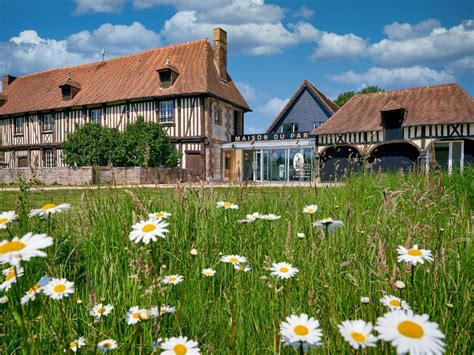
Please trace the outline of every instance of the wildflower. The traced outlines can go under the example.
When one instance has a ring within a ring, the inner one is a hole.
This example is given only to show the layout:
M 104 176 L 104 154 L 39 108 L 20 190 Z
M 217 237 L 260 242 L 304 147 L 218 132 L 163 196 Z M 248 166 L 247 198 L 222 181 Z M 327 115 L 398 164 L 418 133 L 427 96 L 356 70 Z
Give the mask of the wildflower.
M 0 213 L 0 229 L 6 229 L 8 224 L 9 223 L 17 219 L 18 217 L 15 212 L 16 211 L 6 211 L 8 212 L 4 212 Z
M 218 203 L 217 201 L 217 208 L 223 208 L 227 210 L 228 209 L 238 209 L 238 205 L 230 202 L 219 201 Z
M 342 322 L 342 324 L 338 325 L 339 330 L 344 339 L 355 349 L 358 350 L 360 346 L 361 348 L 370 347 L 374 347 L 377 340 L 377 337 L 371 334 L 373 328 L 372 323 L 361 320 L 347 320 Z
M 166 305 L 162 305 L 159 310 L 159 314 L 162 315 L 170 313 L 174 313 L 176 312 L 176 308 L 173 306 Z
M 297 274 L 299 270 L 291 265 L 291 264 L 283 262 L 278 262 L 280 263 L 274 263 L 272 264 L 271 273 L 273 275 L 280 279 L 288 279 L 292 277 Z
M 84 339 L 82 336 L 70 343 L 69 347 L 71 351 L 76 352 L 77 352 L 78 349 L 86 345 L 85 337 Z
M 380 301 L 384 306 L 388 307 L 390 311 L 397 310 L 407 310 L 411 308 L 407 302 L 399 298 L 392 295 L 385 295 L 384 297 L 380 299 Z
M 221 258 L 221 262 L 229 263 L 234 264 L 241 263 L 245 263 L 246 261 L 246 257 L 241 256 L 237 255 L 226 255 Z
M 159 219 L 159 220 L 168 218 L 168 217 L 172 216 L 172 214 L 165 211 L 159 211 L 161 212 L 157 212 L 148 214 L 148 217 L 151 219 Z
M 232 265 L 234 265 L 234 269 L 238 271 L 248 272 L 252 269 L 251 268 L 249 264 L 241 263 L 236 263 Z
M 395 287 L 399 289 L 403 289 L 407 286 L 406 285 L 403 281 L 397 280 L 395 283 Z
M 105 352 L 116 349 L 117 347 L 117 343 L 115 340 L 111 339 L 107 339 L 98 343 L 98 350 Z
M 4 239 L 0 244 L 0 263 L 9 263 L 13 266 L 18 265 L 21 260 L 28 261 L 33 257 L 37 256 L 41 257 L 45 257 L 47 254 L 39 249 L 42 249 L 51 246 L 53 243 L 53 239 L 45 234 L 34 234 L 29 232 L 21 238 L 15 237 L 10 241 Z
M 137 306 L 133 306 L 135 307 L 131 307 L 127 313 L 126 318 L 127 316 L 127 324 L 131 325 L 139 323 L 141 321 L 140 314 L 141 309 Z
M 180 275 L 176 274 L 177 275 L 170 275 L 164 276 L 163 280 L 161 281 L 165 284 L 171 284 L 176 285 L 180 283 L 184 280 L 184 277 Z
M 241 224 L 247 223 L 251 223 L 255 221 L 256 220 L 244 219 L 242 220 L 238 220 L 237 222 Z
M 198 253 L 197 249 L 193 248 L 192 250 L 191 248 L 190 254 L 193 256 L 197 256 L 198 254 Z
M 360 300 L 361 303 L 368 304 L 370 302 L 370 298 L 368 297 L 361 297 Z
M 282 217 L 274 214 L 269 214 L 267 215 L 261 215 L 259 218 L 264 220 L 271 221 L 277 220 L 281 218 Z
M 255 221 L 260 218 L 261 218 L 262 215 L 258 212 L 253 212 L 255 213 L 249 214 L 246 215 L 246 219 L 250 221 Z
M 397 262 L 401 262 L 404 261 L 413 265 L 415 265 L 418 263 L 424 264 L 425 260 L 430 262 L 434 261 L 430 250 L 418 249 L 418 245 L 414 245 L 412 249 L 407 249 L 400 245 L 397 250 L 398 254 Z
M 190 340 L 186 337 L 178 336 L 180 337 L 174 337 L 166 339 L 160 346 L 163 351 L 160 353 L 163 355 L 172 355 L 176 354 L 179 355 L 186 354 L 191 355 L 200 354 L 200 350 L 198 347 L 198 342 L 194 341 L 195 340 Z
M 3 270 L 2 272 L 5 277 L 5 281 L 4 282 L 0 284 L 0 290 L 7 291 L 11 288 L 12 284 L 16 282 L 18 278 L 19 277 L 23 276 L 24 272 L 23 268 L 19 266 L 13 266 Z
M 206 268 L 202 270 L 202 274 L 207 277 L 213 277 L 215 274 L 216 272 L 217 271 L 211 268 Z
M 46 285 L 50 282 L 51 278 L 50 276 L 45 275 L 34 285 L 32 286 L 20 300 L 22 305 L 26 304 L 31 300 L 35 300 L 36 294 L 37 294 L 41 293 Z
M 431 353 L 436 354 L 440 354 L 444 352 L 444 343 L 442 340 L 445 336 L 439 329 L 438 323 L 429 322 L 429 316 L 425 314 L 421 315 L 414 314 L 410 309 L 406 312 L 397 310 L 385 314 L 377 319 L 377 323 L 375 329 L 379 334 L 379 339 L 391 342 L 396 349 L 397 353 L 426 354 Z
M 325 218 L 327 219 L 319 220 L 313 223 L 313 226 L 319 228 L 320 230 L 324 230 L 328 233 L 332 233 L 332 231 L 336 228 L 341 227 L 345 224 L 342 221 L 338 220 L 334 220 L 331 218 Z
M 74 283 L 68 281 L 64 278 L 60 279 L 52 278 L 44 288 L 44 293 L 51 298 L 55 300 L 60 300 L 64 297 L 68 297 L 70 294 L 74 293 Z
M 296 349 L 301 347 L 307 352 L 308 347 L 316 347 L 321 344 L 322 332 L 319 326 L 319 321 L 312 317 L 308 319 L 308 315 L 303 313 L 300 316 L 292 315 L 286 318 L 286 322 L 281 322 L 280 327 L 281 339 L 284 344 L 291 346 Z
M 34 209 L 30 211 L 29 216 L 29 217 L 33 217 L 38 215 L 44 219 L 47 219 L 50 215 L 55 213 L 62 212 L 70 208 L 70 204 L 65 203 L 58 205 L 56 205 L 52 203 L 48 203 L 44 205 L 39 209 Z
M 141 309 L 139 312 L 139 317 L 141 321 L 145 321 L 149 319 L 152 315 L 152 313 L 147 309 Z
M 8 296 L 4 296 L 0 297 L 0 304 L 4 304 L 8 303 L 8 299 L 9 300 Z
M 312 214 L 316 213 L 318 209 L 318 206 L 316 205 L 307 205 L 309 206 L 305 206 L 303 210 L 303 213 Z
M 132 230 L 129 236 L 130 240 L 136 243 L 143 241 L 144 244 L 149 244 L 150 241 L 156 241 L 158 237 L 165 238 L 165 233 L 170 232 L 166 227 L 170 224 L 164 221 L 155 219 L 149 219 L 151 220 L 143 221 L 139 222 L 132 226 Z
M 110 304 L 106 305 L 103 305 L 102 303 L 98 303 L 100 304 L 95 305 L 90 312 L 91 315 L 98 319 L 109 314 L 110 314 L 114 307 Z
M 305 234 L 301 232 L 298 232 L 297 235 L 297 237 L 301 239 L 305 238 Z

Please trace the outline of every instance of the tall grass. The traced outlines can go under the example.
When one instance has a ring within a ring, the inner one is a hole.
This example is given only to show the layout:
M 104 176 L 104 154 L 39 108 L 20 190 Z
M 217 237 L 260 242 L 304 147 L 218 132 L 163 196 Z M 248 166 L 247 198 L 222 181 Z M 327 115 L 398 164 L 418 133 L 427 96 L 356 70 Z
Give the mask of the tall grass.
M 428 177 L 417 175 L 355 175 L 342 186 L 331 188 L 310 188 L 294 187 L 276 188 L 234 187 L 222 189 L 205 188 L 164 190 L 133 189 L 136 199 L 122 189 L 32 193 L 26 189 L 20 193 L 1 192 L 1 210 L 15 209 L 21 216 L 7 231 L 0 231 L 0 239 L 9 239 L 13 235 L 22 235 L 29 231 L 50 234 L 56 243 L 47 250 L 48 258 L 36 258 L 24 264 L 25 274 L 7 293 L 10 302 L 1 306 L 0 353 L 61 353 L 67 344 L 82 335 L 87 341 L 86 352 L 94 351 L 98 341 L 108 338 L 118 340 L 120 353 L 150 353 L 153 339 L 182 335 L 198 340 L 202 351 L 217 354 L 239 354 L 292 353 L 279 345 L 278 324 L 290 314 L 304 312 L 320 320 L 323 331 L 323 346 L 312 353 L 349 353 L 350 349 L 338 332 L 337 325 L 347 319 L 362 319 L 373 322 L 388 310 L 378 301 L 385 293 L 394 294 L 406 300 L 417 314 L 430 314 L 430 320 L 438 323 L 444 334 L 447 353 L 469 353 L 473 350 L 470 329 L 472 325 L 471 299 L 472 285 L 472 210 L 474 203 L 474 170 L 466 170 L 463 175 L 432 174 Z M 131 243 L 128 237 L 132 224 L 146 216 L 135 200 L 140 201 L 147 211 L 165 210 L 172 213 L 168 237 L 147 245 Z M 75 283 L 75 294 L 58 302 L 41 296 L 21 308 L 18 299 L 44 274 L 66 278 Z M 409 268 L 397 262 L 396 246 L 415 244 L 433 251 L 434 263 L 416 267 L 412 284 Z M 178 312 L 134 326 L 126 325 L 125 312 L 133 306 L 149 307 L 162 304 L 175 305 Z M 320 206 L 313 220 L 329 217 L 345 221 L 344 227 L 327 236 L 311 227 L 312 218 L 302 213 L 303 206 L 314 203 Z M 74 206 L 67 212 L 54 215 L 50 222 L 25 216 L 30 208 L 36 208 L 47 202 L 69 202 Z M 301 270 L 296 277 L 284 282 L 271 276 L 268 267 L 278 261 L 287 261 Z M 239 254 L 247 257 L 252 269 L 247 273 L 234 271 L 232 267 L 219 261 L 225 254 Z M 283 218 L 271 222 L 260 220 L 252 224 L 238 224 L 237 220 L 252 212 L 275 213 Z M 97 323 L 88 312 L 98 302 L 113 304 L 115 308 L 109 316 Z M 161 285 L 157 280 L 167 274 L 182 274 L 184 283 L 170 287 Z M 239 209 L 226 211 L 216 208 L 217 200 L 228 200 L 239 204 Z M 377 348 L 366 353 L 394 353 L 390 345 L 379 343 Z M 218 270 L 214 278 L 205 278 L 200 271 L 208 266 Z M 394 285 L 396 280 L 403 280 L 408 287 L 398 291 Z M 371 297 L 370 304 L 360 303 L 361 296 Z M 302 239 L 296 237 L 296 232 L 304 232 L 306 237 Z M 192 248 L 199 250 L 197 257 L 190 254 Z M 59 303 L 65 311 L 61 316 Z

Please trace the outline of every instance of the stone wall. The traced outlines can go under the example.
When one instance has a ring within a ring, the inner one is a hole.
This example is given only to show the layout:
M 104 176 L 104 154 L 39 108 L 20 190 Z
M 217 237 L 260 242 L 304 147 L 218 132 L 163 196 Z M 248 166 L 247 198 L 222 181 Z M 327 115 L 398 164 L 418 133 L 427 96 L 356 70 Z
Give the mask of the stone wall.
M 53 168 L 0 168 L 0 184 L 13 184 L 18 183 L 20 179 L 24 181 L 47 185 L 94 185 L 99 183 L 104 184 L 108 183 L 121 185 L 126 184 L 132 185 L 145 184 L 154 184 L 175 183 L 179 181 L 183 182 L 191 180 L 189 172 L 185 169 L 173 168 L 151 168 L 129 167 L 124 168 L 94 167 L 71 168 L 63 167 L 57 167 Z

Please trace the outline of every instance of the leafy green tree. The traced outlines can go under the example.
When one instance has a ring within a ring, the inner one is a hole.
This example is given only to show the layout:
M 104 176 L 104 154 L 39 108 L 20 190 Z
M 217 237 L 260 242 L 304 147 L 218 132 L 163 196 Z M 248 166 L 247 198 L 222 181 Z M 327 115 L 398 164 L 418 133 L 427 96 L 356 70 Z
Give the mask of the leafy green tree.
M 162 166 L 169 167 L 177 167 L 181 154 L 173 149 L 166 134 L 159 123 L 147 122 L 142 117 L 138 117 L 135 123 L 128 125 L 122 135 L 121 144 L 122 148 L 126 153 L 126 165 L 130 166 L 151 167 L 158 167 Z
M 377 86 L 369 86 L 357 92 L 351 91 L 344 92 L 338 95 L 338 96 L 334 102 L 339 107 L 341 107 L 348 101 L 356 94 L 364 94 L 377 92 L 381 92 L 385 91 L 381 88 Z
M 69 134 L 66 141 L 62 145 L 64 163 L 70 166 L 76 167 L 97 165 L 104 166 L 110 164 L 114 165 L 124 153 L 120 153 L 120 134 L 117 129 L 105 128 L 96 123 L 87 123 L 84 126 L 77 128 L 75 132 Z

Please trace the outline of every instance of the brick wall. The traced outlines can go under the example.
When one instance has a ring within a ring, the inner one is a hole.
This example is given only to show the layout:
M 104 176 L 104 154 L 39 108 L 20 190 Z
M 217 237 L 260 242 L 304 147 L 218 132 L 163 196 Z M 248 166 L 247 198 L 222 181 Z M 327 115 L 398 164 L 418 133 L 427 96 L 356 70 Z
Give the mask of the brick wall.
M 35 169 L 29 168 L 0 168 L 0 184 L 13 184 L 18 183 L 20 179 L 29 182 L 35 182 L 46 185 L 88 185 L 100 183 L 112 183 L 120 185 L 125 184 L 135 185 L 140 184 L 157 184 L 183 182 L 191 180 L 189 172 L 185 169 L 157 168 L 142 168 L 138 167 L 116 168 L 101 167 L 97 168 L 91 167 L 76 168 L 58 167 L 53 168 L 39 168 Z

